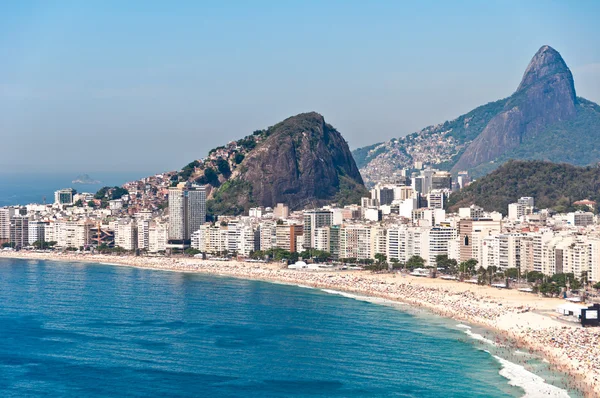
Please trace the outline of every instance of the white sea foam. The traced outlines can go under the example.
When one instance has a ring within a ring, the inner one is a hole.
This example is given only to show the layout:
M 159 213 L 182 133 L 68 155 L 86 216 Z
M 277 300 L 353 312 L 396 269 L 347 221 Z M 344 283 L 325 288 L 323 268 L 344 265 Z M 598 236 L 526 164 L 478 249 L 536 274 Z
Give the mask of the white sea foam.
M 368 302 L 376 304 L 397 306 L 395 305 L 405 305 L 404 303 L 382 298 L 358 295 L 346 292 L 328 289 L 320 289 L 324 292 L 331 294 L 339 295 L 344 297 L 351 298 L 356 300 Z
M 465 329 L 464 331 L 467 335 L 475 340 L 476 340 L 489 344 L 493 346 L 497 346 L 497 344 L 493 341 L 487 338 L 486 338 L 482 335 L 477 333 L 473 333 L 470 329 Z
M 457 328 L 466 329 L 471 329 L 471 327 L 467 325 L 461 324 L 457 324 L 456 326 Z
M 522 388 L 525 392 L 524 397 L 530 398 L 544 396 L 542 397 L 561 398 L 568 398 L 569 396 L 567 391 L 558 387 L 546 383 L 543 378 L 532 373 L 527 370 L 522 366 L 511 362 L 494 355 L 494 357 L 503 366 L 499 373 L 499 374 L 509 380 L 510 385 Z

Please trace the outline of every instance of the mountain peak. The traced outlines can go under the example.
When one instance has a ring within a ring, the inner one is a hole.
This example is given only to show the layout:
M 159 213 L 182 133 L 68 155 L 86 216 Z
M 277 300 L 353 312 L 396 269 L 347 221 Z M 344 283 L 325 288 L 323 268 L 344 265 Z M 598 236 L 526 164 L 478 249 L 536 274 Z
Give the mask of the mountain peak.
M 559 52 L 547 45 L 543 45 L 535 54 L 526 69 L 521 82 L 517 89 L 517 93 L 539 82 L 542 82 L 557 75 L 569 81 L 573 99 L 575 99 L 575 91 L 572 73 L 569 69 Z

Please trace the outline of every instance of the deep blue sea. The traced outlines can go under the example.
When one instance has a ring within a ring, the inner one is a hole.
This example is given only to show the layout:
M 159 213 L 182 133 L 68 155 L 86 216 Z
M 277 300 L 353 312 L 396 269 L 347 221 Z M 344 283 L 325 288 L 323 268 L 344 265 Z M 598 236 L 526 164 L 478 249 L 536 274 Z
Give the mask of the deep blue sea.
M 0 172 L 0 207 L 10 205 L 23 205 L 33 203 L 42 203 L 43 198 L 46 197 L 46 203 L 53 203 L 54 199 L 54 191 L 61 189 L 70 187 L 74 188 L 79 192 L 87 192 L 94 193 L 104 186 L 120 186 L 126 182 L 136 180 L 153 174 L 151 173 L 135 173 L 123 172 L 101 173 L 88 173 L 92 179 L 100 181 L 102 183 L 93 185 L 83 184 L 72 184 L 72 182 L 80 173 L 75 172 L 71 173 L 12 173 Z
M 146 270 L 108 265 L 0 259 L 0 397 L 60 396 L 65 397 L 148 397 L 153 396 L 198 397 L 512 397 L 524 395 L 524 389 L 509 385 L 509 381 L 525 384 L 530 394 L 548 386 L 538 377 L 522 368 L 521 364 L 557 385 L 564 383 L 564 377 L 549 371 L 543 362 L 524 353 L 507 354 L 515 349 L 501 349 L 485 342 L 483 331 L 404 306 L 385 306 L 309 288 L 186 273 Z M 556 390 L 551 396 L 566 396 L 565 390 Z M 493 355 L 502 355 L 517 364 L 497 359 Z

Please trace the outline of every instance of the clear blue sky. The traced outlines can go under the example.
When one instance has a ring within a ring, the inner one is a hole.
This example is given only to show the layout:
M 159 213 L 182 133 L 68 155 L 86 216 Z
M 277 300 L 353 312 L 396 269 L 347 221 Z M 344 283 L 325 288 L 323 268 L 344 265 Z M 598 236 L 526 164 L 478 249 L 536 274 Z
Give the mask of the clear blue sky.
M 343 134 L 353 148 L 400 136 L 455 117 L 483 103 L 509 96 L 516 88 L 528 62 L 541 45 L 549 44 L 561 53 L 572 70 L 578 95 L 600 103 L 600 1 L 587 1 L 317 1 L 38 1 L 21 0 L 0 2 L 0 171 L 63 171 L 84 172 L 125 170 L 155 172 L 179 168 L 190 161 L 205 156 L 209 149 L 268 126 L 296 113 L 318 111 Z

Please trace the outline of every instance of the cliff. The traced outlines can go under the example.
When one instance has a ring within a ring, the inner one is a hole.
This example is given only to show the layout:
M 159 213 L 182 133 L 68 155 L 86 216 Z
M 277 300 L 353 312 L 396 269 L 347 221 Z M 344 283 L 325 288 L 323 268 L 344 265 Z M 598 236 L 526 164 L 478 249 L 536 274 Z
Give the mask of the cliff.
M 341 205 L 360 202 L 360 197 L 367 195 L 361 176 L 345 140 L 337 130 L 326 122 L 320 114 L 313 112 L 293 116 L 265 130 L 257 130 L 251 135 L 211 151 L 208 158 L 190 163 L 176 176 L 178 180 L 191 180 L 201 184 L 209 184 L 212 188 L 208 204 L 209 211 L 214 214 L 239 214 L 254 206 L 272 207 L 279 203 L 285 203 L 293 210 L 335 202 Z
M 403 168 L 412 168 L 415 161 L 419 161 L 438 168 L 455 172 L 467 170 L 475 177 L 485 175 L 510 159 L 535 159 L 568 163 L 583 166 L 600 162 L 600 105 L 576 96 L 573 76 L 566 63 L 558 52 L 549 46 L 542 46 L 533 57 L 526 69 L 516 91 L 509 97 L 483 105 L 453 120 L 427 127 L 418 132 L 399 138 L 358 149 L 353 152 L 365 181 L 370 184 Z

